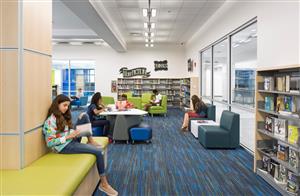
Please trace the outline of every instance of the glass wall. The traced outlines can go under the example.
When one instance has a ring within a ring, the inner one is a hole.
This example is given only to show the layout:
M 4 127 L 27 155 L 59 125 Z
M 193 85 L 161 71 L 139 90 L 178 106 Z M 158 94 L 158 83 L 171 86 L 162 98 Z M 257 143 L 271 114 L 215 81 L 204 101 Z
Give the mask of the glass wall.
M 255 125 L 255 78 L 257 62 L 257 34 L 256 30 L 257 26 L 255 19 L 212 44 L 208 47 L 201 51 L 201 88 L 202 86 L 201 96 L 205 98 L 209 98 L 216 107 L 216 122 L 220 122 L 221 115 L 224 110 L 230 110 L 240 114 L 240 143 L 244 146 L 253 151 L 254 151 Z
M 257 42 L 256 23 L 255 23 L 240 31 L 232 36 L 231 47 L 231 89 L 232 103 L 242 105 L 247 107 L 254 108 L 255 106 L 255 72 L 257 65 Z
M 228 101 L 228 39 L 225 39 L 225 40 L 213 46 L 213 99 L 216 100 L 227 103 Z
M 212 92 L 211 94 L 212 88 L 211 78 L 212 74 L 212 50 L 210 47 L 209 49 L 204 51 L 202 54 L 202 60 L 201 58 L 202 64 L 202 96 L 205 101 L 207 99 L 205 98 L 211 99 L 212 97 Z
M 55 96 L 62 93 L 68 96 L 75 96 L 79 88 L 83 89 L 84 96 L 90 96 L 94 94 L 95 90 L 95 61 L 91 61 L 79 60 L 78 61 L 72 60 L 53 60 L 52 67 L 52 88 L 53 90 L 52 95 Z

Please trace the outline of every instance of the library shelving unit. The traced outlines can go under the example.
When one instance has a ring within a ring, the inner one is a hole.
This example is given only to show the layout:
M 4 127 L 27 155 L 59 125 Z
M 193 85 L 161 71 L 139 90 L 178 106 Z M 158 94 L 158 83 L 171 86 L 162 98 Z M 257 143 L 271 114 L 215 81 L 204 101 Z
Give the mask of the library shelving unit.
M 180 93 L 181 103 L 180 101 L 180 106 L 183 107 L 189 108 L 190 106 L 190 94 L 191 82 L 190 78 L 184 78 L 186 79 L 181 79 L 180 84 L 180 89 L 181 89 Z
M 182 102 L 183 100 L 185 105 L 189 105 L 189 100 L 190 100 L 189 96 L 191 87 L 191 83 L 192 79 L 188 78 L 118 78 L 117 85 L 117 89 L 118 99 L 124 93 L 129 92 L 133 92 L 133 96 L 139 97 L 144 93 L 150 92 L 151 94 L 153 89 L 157 89 L 162 95 L 167 95 L 168 100 L 168 106 L 174 106 L 178 107 L 184 104 Z M 198 85 L 197 83 L 193 86 Z
M 291 65 L 272 68 L 261 68 L 257 70 L 256 81 L 257 82 L 256 89 L 256 134 L 254 165 L 254 171 L 283 195 L 300 195 L 300 191 L 293 193 L 299 188 L 300 176 L 299 158 L 300 150 L 299 140 L 295 143 L 291 143 L 289 139 L 290 135 L 290 124 L 295 125 L 299 135 L 300 113 L 300 92 L 299 88 L 300 78 L 300 65 Z M 284 97 L 284 100 L 294 100 L 290 103 L 284 103 L 284 109 L 280 108 L 281 100 L 277 97 Z M 283 136 L 278 135 L 279 126 L 278 121 L 282 121 L 286 122 L 281 124 L 284 131 Z M 290 108 L 292 103 L 293 111 L 286 111 L 286 108 Z M 271 82 L 266 78 L 271 78 Z M 283 82 L 281 78 L 286 78 Z M 272 103 L 268 103 L 270 98 Z M 265 120 L 267 119 L 272 119 L 269 121 Z

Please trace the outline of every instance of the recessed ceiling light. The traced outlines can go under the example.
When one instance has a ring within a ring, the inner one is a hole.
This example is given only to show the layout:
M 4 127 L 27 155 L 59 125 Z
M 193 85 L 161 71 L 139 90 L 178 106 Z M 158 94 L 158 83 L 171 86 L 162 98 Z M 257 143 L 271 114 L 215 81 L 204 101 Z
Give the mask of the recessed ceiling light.
M 156 16 L 156 9 L 151 9 L 151 16 L 154 17 Z
M 143 10 L 142 8 L 143 16 L 146 17 L 148 16 L 148 9 L 144 8 Z
M 155 23 L 151 23 L 151 28 L 154 29 L 155 27 Z

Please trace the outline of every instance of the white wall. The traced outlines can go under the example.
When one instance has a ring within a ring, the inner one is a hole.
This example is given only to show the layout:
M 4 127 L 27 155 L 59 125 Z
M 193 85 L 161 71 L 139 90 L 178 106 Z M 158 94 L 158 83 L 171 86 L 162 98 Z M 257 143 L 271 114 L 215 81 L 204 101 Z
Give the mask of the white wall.
M 187 76 L 187 64 L 184 55 L 185 55 L 183 46 L 170 45 L 151 48 L 146 48 L 143 46 L 130 46 L 128 52 L 124 53 L 118 53 L 108 46 L 103 46 L 85 45 L 81 46 L 59 45 L 54 45 L 53 50 L 53 59 L 60 60 L 68 59 L 77 60 L 96 60 L 96 71 L 95 86 L 96 90 L 107 96 L 114 96 L 116 99 L 116 93 L 111 93 L 111 80 L 115 80 L 119 77 L 123 77 L 119 73 L 119 69 L 122 67 L 127 67 L 131 69 L 139 67 L 146 67 L 147 71 L 151 71 L 151 75 L 150 78 L 178 78 Z M 154 71 L 154 60 L 168 60 L 168 71 Z
M 257 63 L 254 64 L 258 67 L 277 66 L 295 64 L 300 64 L 300 41 L 299 37 L 300 33 L 300 18 L 299 14 L 300 8 L 299 1 L 284 1 L 280 0 L 266 1 L 250 1 L 241 0 L 237 1 L 226 1 L 222 7 L 212 16 L 186 44 L 186 59 L 191 58 L 200 62 L 200 56 L 199 51 L 227 34 L 253 18 L 257 16 Z M 254 151 L 255 131 L 255 114 L 250 112 L 244 111 L 237 108 L 233 108 L 234 111 L 240 113 L 241 123 L 240 141 L 247 147 L 253 151 Z M 199 71 L 189 74 L 193 76 L 200 76 L 200 67 Z

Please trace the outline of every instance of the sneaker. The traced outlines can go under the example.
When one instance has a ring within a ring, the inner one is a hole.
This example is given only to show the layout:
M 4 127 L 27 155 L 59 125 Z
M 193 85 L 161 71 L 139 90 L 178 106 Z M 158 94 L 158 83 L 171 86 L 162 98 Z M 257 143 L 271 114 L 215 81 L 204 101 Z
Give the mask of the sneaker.
M 99 190 L 105 193 L 109 196 L 117 196 L 118 194 L 119 193 L 115 190 L 109 185 L 108 185 L 105 187 L 101 185 L 101 184 L 100 182 L 99 189 Z

